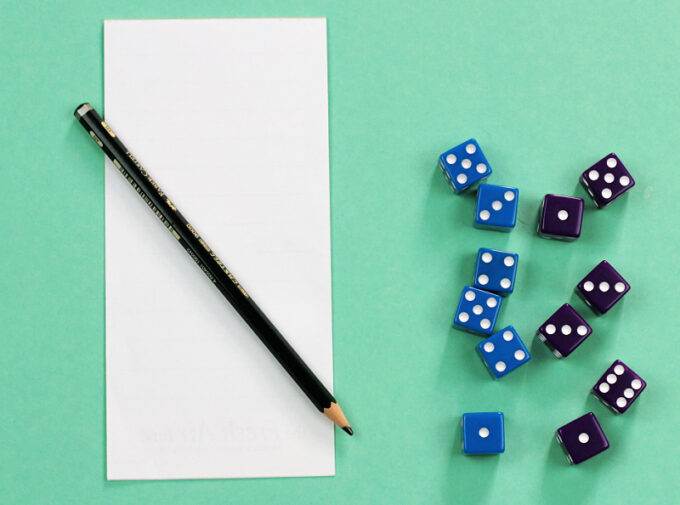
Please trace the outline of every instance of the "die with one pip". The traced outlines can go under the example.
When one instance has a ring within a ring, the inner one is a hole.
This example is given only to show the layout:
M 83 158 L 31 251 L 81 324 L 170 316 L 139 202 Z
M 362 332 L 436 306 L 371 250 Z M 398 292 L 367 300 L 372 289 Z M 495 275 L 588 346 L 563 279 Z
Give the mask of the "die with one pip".
M 465 286 L 461 293 L 459 303 L 454 318 L 453 325 L 465 331 L 486 335 L 492 335 L 500 308 L 501 302 L 501 297 L 495 294 L 491 293 L 469 286 Z
M 618 156 L 614 153 L 610 153 L 582 173 L 580 180 L 582 184 L 590 195 L 598 208 L 603 208 L 625 193 L 635 185 L 635 181 L 627 169 Z
M 439 156 L 439 166 L 454 192 L 459 193 L 472 187 L 489 176 L 493 172 L 482 150 L 475 139 L 472 138 L 446 151 Z
M 505 252 L 486 248 L 479 248 L 477 256 L 474 281 L 474 287 L 504 295 L 512 293 L 514 286 L 518 263 L 518 254 Z
M 564 304 L 545 321 L 539 328 L 537 332 L 538 338 L 547 345 L 556 357 L 560 358 L 565 357 L 572 353 L 592 333 L 592 329 L 581 315 L 569 304 Z
M 603 260 L 578 283 L 575 291 L 596 314 L 604 314 L 610 310 L 630 289 L 630 285 L 617 271 L 612 265 L 605 260 Z
M 490 454 L 498 454 L 504 452 L 505 447 L 504 440 L 504 420 L 502 412 L 480 412 L 478 413 L 465 413 L 462 417 L 461 423 L 462 427 L 463 453 L 473 455 Z
M 595 415 L 591 411 L 559 428 L 556 433 L 556 439 L 566 453 L 567 457 L 572 464 L 578 464 L 604 451 L 609 447 L 609 443 Z
M 537 231 L 539 235 L 543 237 L 571 241 L 576 239 L 580 236 L 583 216 L 584 202 L 583 198 L 550 194 L 546 194 L 544 198 L 540 211 Z
M 491 375 L 496 379 L 503 377 L 527 362 L 531 359 L 531 355 L 513 326 L 508 326 L 479 343 L 477 346 L 477 350 Z
M 510 231 L 514 227 L 516 223 L 519 193 L 518 188 L 486 184 L 481 184 L 478 189 L 474 227 L 492 229 L 502 231 Z
M 625 412 L 639 396 L 646 386 L 646 382 L 623 362 L 617 359 L 607 370 L 592 388 L 592 393 L 615 412 L 621 414 Z

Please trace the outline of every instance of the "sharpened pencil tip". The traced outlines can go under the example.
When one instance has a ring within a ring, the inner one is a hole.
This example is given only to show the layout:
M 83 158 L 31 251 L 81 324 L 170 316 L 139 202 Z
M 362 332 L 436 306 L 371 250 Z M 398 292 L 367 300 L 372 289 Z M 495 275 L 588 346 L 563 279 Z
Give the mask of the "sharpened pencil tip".
M 350 424 L 339 405 L 334 401 L 332 401 L 329 406 L 323 409 L 323 414 L 335 423 L 339 427 L 344 431 L 351 436 L 353 435 L 353 431 Z

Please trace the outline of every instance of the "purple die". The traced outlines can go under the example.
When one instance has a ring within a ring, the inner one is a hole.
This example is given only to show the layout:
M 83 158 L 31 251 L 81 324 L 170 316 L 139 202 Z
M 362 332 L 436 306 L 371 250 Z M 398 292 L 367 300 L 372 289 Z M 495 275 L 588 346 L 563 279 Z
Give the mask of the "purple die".
M 630 290 L 630 286 L 622 276 L 604 259 L 589 273 L 578 284 L 576 290 L 579 295 L 585 302 L 589 306 L 598 314 L 603 314 L 607 312 Z
M 615 153 L 610 153 L 581 174 L 581 182 L 593 199 L 598 208 L 603 208 L 635 185 L 635 181 L 619 158 Z
M 555 238 L 563 240 L 574 240 L 580 236 L 583 216 L 584 202 L 583 198 L 550 194 L 545 195 L 540 211 L 538 227 L 537 231 L 540 235 L 547 238 Z
M 621 414 L 625 412 L 637 398 L 646 387 L 646 382 L 623 362 L 617 359 L 608 369 L 597 382 L 592 389 L 593 394 L 599 398 L 602 402 L 616 412 Z
M 561 358 L 569 355 L 592 333 L 592 329 L 581 315 L 569 304 L 564 304 L 543 323 L 539 328 L 537 332 L 538 338 L 548 346 L 556 357 Z
M 583 416 L 576 419 L 558 429 L 556 433 L 557 440 L 564 450 L 569 460 L 573 464 L 578 464 L 608 449 L 609 443 L 595 415 L 591 411 Z

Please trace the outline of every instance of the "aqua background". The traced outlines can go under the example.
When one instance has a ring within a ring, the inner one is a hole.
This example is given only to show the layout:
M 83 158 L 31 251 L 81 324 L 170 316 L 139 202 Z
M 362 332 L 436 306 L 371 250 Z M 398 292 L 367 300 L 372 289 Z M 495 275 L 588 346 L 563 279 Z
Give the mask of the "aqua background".
M 680 2 L 399 2 L 223 1 L 49 2 L 0 0 L 0 504 L 283 504 L 354 503 L 658 504 L 680 502 L 678 331 L 680 284 L 679 179 Z M 103 159 L 70 114 L 85 99 L 102 109 L 102 20 L 109 18 L 239 17 L 249 16 L 328 16 L 333 237 L 335 390 L 357 430 L 354 439 L 337 433 L 337 475 L 332 478 L 142 482 L 105 481 Z M 521 254 L 517 288 L 504 307 L 499 324 L 514 323 L 534 354 L 534 361 L 501 381 L 491 381 L 473 350 L 478 339 L 448 326 L 461 287 L 472 278 L 474 253 L 479 246 L 506 248 Z M 576 185 L 579 172 L 611 150 L 618 152 L 638 181 L 625 199 L 600 212 L 588 205 L 581 239 L 569 244 L 538 239 L 533 232 L 540 199 L 547 192 L 585 195 Z M 495 171 L 491 182 L 521 187 L 519 224 L 511 234 L 472 229 L 473 197 L 452 195 L 435 166 L 438 153 L 472 135 L 478 139 Z M 560 304 L 570 300 L 588 317 L 596 333 L 568 359 L 559 361 L 531 337 L 536 327 Z M 607 257 L 633 286 L 625 301 L 604 317 L 595 318 L 572 294 L 572 287 L 595 263 Z M 587 395 L 590 386 L 613 360 L 620 357 L 647 379 L 649 386 L 630 412 L 616 417 Z M 556 427 L 590 410 L 600 418 L 612 449 L 581 466 L 569 467 L 552 437 Z M 502 410 L 506 417 L 506 452 L 498 457 L 465 458 L 459 451 L 458 417 L 465 411 Z

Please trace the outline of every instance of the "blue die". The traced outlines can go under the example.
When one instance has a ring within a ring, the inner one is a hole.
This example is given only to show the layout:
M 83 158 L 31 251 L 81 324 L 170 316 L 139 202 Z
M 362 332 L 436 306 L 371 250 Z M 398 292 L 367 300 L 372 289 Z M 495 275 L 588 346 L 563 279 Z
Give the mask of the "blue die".
M 514 289 L 515 280 L 518 262 L 518 254 L 505 252 L 486 248 L 480 248 L 477 255 L 474 282 L 474 287 L 505 295 L 512 293 Z
M 481 412 L 479 413 L 465 413 L 462 417 L 463 452 L 466 454 L 498 454 L 504 452 L 505 447 L 504 440 L 504 418 L 502 412 Z
M 462 291 L 457 309 L 454 318 L 453 325 L 466 331 L 487 335 L 492 335 L 500 308 L 501 302 L 501 297 L 495 294 L 484 291 L 467 285 Z
M 477 350 L 490 373 L 496 379 L 503 377 L 530 360 L 531 356 L 528 350 L 513 326 L 508 326 L 481 342 L 477 346 Z
M 483 184 L 478 187 L 475 220 L 475 226 L 479 228 L 486 228 L 504 231 L 509 231 L 515 226 L 517 213 L 519 192 L 518 188 L 486 184 Z
M 476 140 L 472 138 L 441 154 L 439 158 L 439 165 L 453 191 L 457 193 L 464 191 L 489 176 L 493 172 Z

